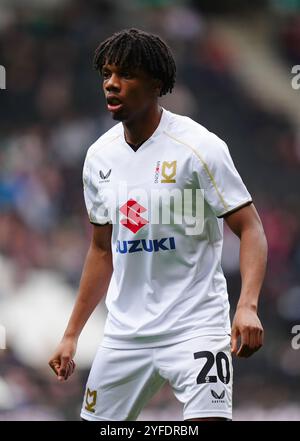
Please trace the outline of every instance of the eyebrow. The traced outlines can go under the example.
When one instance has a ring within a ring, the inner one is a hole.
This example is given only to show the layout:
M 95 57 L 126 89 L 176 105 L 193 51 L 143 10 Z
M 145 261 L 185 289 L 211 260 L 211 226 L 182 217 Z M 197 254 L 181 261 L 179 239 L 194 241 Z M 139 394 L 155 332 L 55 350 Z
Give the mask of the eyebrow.
M 133 74 L 137 74 L 137 68 L 130 66 L 121 66 L 119 65 L 117 66 L 119 71 L 122 72 L 124 71 L 129 72 Z M 107 66 L 103 65 L 101 70 L 101 74 L 102 73 L 106 71 L 112 72 L 111 71 L 111 69 Z

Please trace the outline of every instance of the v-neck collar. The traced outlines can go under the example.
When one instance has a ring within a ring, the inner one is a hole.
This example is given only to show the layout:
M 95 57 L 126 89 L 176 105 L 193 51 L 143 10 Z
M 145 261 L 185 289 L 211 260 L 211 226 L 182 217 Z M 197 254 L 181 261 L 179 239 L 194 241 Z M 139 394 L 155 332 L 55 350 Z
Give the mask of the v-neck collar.
M 133 154 L 137 154 L 142 150 L 149 144 L 155 140 L 162 132 L 166 127 L 168 118 L 168 111 L 163 108 L 162 109 L 161 117 L 157 127 L 153 133 L 148 139 L 144 141 L 140 147 L 136 150 L 135 150 L 126 142 L 125 138 L 124 127 L 122 126 L 121 140 L 128 150 Z

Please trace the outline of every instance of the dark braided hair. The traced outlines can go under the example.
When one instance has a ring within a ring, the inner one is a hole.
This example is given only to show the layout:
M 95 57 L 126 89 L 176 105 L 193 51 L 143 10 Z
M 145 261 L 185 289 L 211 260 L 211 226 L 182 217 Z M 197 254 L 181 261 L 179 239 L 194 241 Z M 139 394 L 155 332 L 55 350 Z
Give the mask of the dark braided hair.
M 115 33 L 100 44 L 96 49 L 93 62 L 94 68 L 101 73 L 104 64 L 115 64 L 123 68 L 128 68 L 132 69 L 141 68 L 149 74 L 155 79 L 161 80 L 162 84 L 160 96 L 171 93 L 175 83 L 176 71 L 176 67 L 173 56 L 168 46 L 157 36 L 137 29 L 131 28 Z

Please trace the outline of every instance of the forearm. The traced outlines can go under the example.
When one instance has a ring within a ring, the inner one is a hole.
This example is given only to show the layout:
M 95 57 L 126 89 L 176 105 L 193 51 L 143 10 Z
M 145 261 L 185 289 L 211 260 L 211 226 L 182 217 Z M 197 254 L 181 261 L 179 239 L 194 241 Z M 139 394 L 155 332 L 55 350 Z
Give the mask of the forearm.
M 240 268 L 242 283 L 241 292 L 237 308 L 244 306 L 250 307 L 252 309 L 256 310 L 261 289 L 265 274 L 267 258 L 267 244 L 264 232 L 261 225 L 257 225 L 254 227 L 250 227 L 242 231 L 240 239 Z
M 105 294 L 106 294 L 113 270 L 111 252 L 109 251 L 99 250 L 95 245 L 91 244 L 85 262 L 81 278 L 78 295 L 68 324 L 64 334 L 64 337 L 78 338 L 85 324 L 92 313 Z

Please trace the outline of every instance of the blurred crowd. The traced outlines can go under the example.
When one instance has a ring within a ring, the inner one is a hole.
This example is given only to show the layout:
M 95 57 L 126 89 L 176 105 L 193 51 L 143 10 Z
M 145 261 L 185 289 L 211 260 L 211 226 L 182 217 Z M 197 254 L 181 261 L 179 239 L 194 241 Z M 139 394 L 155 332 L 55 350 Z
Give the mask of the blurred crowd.
M 93 52 L 99 42 L 113 32 L 126 27 L 140 27 L 157 33 L 168 41 L 173 50 L 178 66 L 178 78 L 175 92 L 161 101 L 170 110 L 190 116 L 224 139 L 261 215 L 269 245 L 269 265 L 260 305 L 260 315 L 266 330 L 265 347 L 250 360 L 235 362 L 235 409 L 269 409 L 287 406 L 286 418 L 300 419 L 299 353 L 291 348 L 291 327 L 300 322 L 300 198 L 298 189 L 300 169 L 300 131 L 279 108 L 267 112 L 260 104 L 236 79 L 232 62 L 234 49 L 217 38 L 210 26 L 210 15 L 219 12 L 199 8 L 197 2 L 143 1 L 71 0 L 58 3 L 55 8 L 26 7 L 23 1 L 0 7 L 0 62 L 7 70 L 7 90 L 0 93 L 0 257 L 14 267 L 13 286 L 23 285 L 31 271 L 51 270 L 76 292 L 91 231 L 84 205 L 82 191 L 82 166 L 88 146 L 113 124 L 105 110 L 99 75 L 92 69 Z M 67 384 L 59 385 L 45 366 L 34 368 L 19 358 L 12 338 L 6 351 L 0 351 L 0 419 L 77 419 L 87 370 L 81 368 Z M 275 16 L 274 43 L 289 75 L 291 65 L 300 64 L 300 10 Z M 224 265 L 233 312 L 239 293 L 240 282 L 237 239 L 225 228 Z M 164 389 L 151 403 L 144 413 L 145 417 L 173 419 L 179 412 L 168 389 Z M 0 287 L 0 323 L 2 305 L 10 300 L 1 274 Z M 267 15 L 279 13 L 269 9 L 264 1 Z

